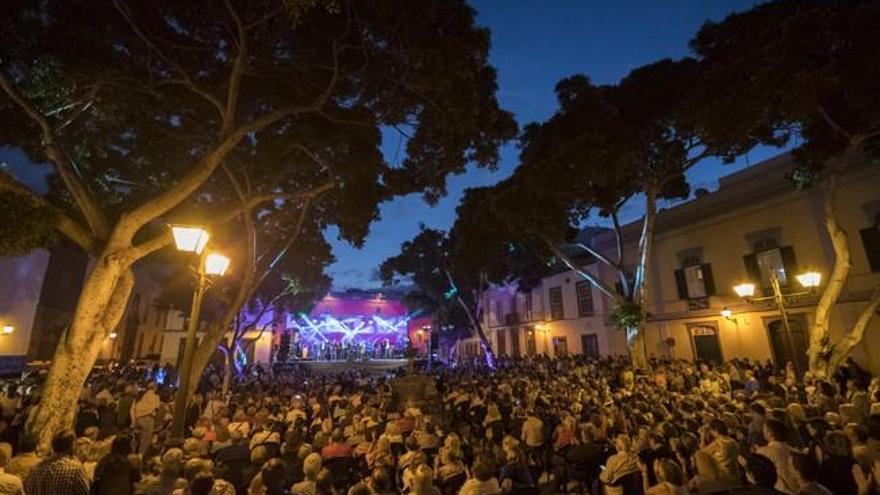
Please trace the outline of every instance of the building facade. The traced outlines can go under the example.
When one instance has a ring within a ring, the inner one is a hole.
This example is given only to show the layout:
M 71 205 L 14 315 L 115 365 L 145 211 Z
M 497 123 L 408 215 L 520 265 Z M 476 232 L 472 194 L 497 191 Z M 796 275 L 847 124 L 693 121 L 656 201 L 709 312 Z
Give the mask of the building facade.
M 796 191 L 787 177 L 795 164 L 787 153 L 720 179 L 718 190 L 710 193 L 701 190 L 693 200 L 659 211 L 649 269 L 646 333 L 649 355 L 720 362 L 745 357 L 782 364 L 790 360 L 803 370 L 818 293 L 806 293 L 795 277 L 809 268 L 823 274 L 822 290 L 833 265 L 834 254 L 824 226 L 822 188 Z M 483 318 L 494 350 L 500 355 L 562 354 L 617 355 L 627 353 L 625 337 L 611 322 L 612 301 L 571 270 L 548 274 L 537 287 L 522 294 L 513 287 L 494 287 L 487 293 Z M 852 266 L 848 280 L 831 317 L 832 342 L 851 328 L 880 279 L 880 168 L 865 166 L 852 171 L 840 182 L 836 204 L 839 221 L 849 237 Z M 757 285 L 755 298 L 772 295 L 771 274 L 776 274 L 783 293 L 796 293 L 798 297 L 789 297 L 787 328 L 774 301 L 749 302 L 737 296 L 731 287 L 746 280 Z M 875 373 L 880 372 L 880 318 L 875 318 L 852 357 Z M 625 266 L 634 266 L 641 221 L 624 226 Z M 609 255 L 615 251 L 614 232 L 604 231 L 590 237 L 592 246 Z M 586 268 L 614 287 L 616 274 L 599 263 L 586 263 Z

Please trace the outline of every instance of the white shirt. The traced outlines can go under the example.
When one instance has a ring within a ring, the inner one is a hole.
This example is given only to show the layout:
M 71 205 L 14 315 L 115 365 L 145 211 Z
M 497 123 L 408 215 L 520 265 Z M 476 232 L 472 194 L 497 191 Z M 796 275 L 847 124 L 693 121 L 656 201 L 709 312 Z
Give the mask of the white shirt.
M 152 390 L 148 389 L 141 398 L 132 405 L 132 412 L 134 419 L 136 419 L 154 414 L 160 405 L 160 400 L 158 395 Z
M 788 494 L 796 494 L 798 490 L 795 474 L 794 474 L 790 463 L 792 450 L 791 447 L 782 442 L 776 441 L 771 441 L 765 446 L 757 449 L 757 453 L 763 455 L 772 461 L 776 468 L 777 474 L 777 482 L 774 486 L 775 489 Z

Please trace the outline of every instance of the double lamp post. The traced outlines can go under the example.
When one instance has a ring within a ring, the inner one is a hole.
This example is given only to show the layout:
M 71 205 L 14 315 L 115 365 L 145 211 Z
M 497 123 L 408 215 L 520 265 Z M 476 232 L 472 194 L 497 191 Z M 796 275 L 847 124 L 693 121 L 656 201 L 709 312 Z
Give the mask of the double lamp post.
M 180 251 L 194 254 L 198 256 L 198 263 L 194 270 L 196 274 L 196 282 L 186 336 L 184 353 L 178 373 L 179 379 L 179 384 L 176 395 L 173 419 L 171 428 L 172 438 L 183 438 L 187 405 L 190 387 L 196 385 L 190 383 L 194 356 L 197 343 L 197 335 L 199 324 L 199 317 L 204 293 L 213 285 L 213 277 L 222 276 L 226 271 L 230 263 L 229 259 L 223 255 L 205 250 L 210 237 L 209 233 L 201 227 L 176 225 L 171 228 L 176 247 Z

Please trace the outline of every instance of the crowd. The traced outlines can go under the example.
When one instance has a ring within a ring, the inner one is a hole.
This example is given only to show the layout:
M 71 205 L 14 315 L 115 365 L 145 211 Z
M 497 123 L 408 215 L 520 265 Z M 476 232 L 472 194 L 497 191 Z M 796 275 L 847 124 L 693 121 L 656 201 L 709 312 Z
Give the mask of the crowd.
M 557 493 L 658 494 L 727 494 L 880 495 L 880 383 L 849 362 L 833 379 L 798 378 L 791 368 L 777 371 L 769 364 L 735 360 L 716 367 L 679 361 L 655 361 L 650 371 L 634 373 L 624 359 L 548 358 L 499 359 L 494 371 L 475 363 L 433 367 L 430 372 L 439 393 L 435 402 L 405 401 L 395 392 L 393 376 L 371 376 L 363 372 L 314 375 L 303 371 L 247 373 L 224 395 L 218 374 L 209 372 L 189 406 L 185 440 L 169 436 L 172 388 L 155 382 L 156 371 L 118 370 L 93 373 L 82 394 L 73 430 L 56 433 L 49 452 L 37 452 L 35 440 L 22 432 L 24 423 L 39 400 L 39 376 L 5 383 L 0 400 L 0 494 L 43 494 L 314 495 L 480 495 Z

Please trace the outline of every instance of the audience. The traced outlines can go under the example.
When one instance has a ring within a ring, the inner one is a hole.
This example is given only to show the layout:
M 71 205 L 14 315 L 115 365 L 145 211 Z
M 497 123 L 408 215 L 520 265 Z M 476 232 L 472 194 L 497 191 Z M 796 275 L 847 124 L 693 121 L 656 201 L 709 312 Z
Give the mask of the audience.
M 39 374 L 0 385 L 1 422 L 13 445 L 0 443 L 0 493 L 25 494 L 264 495 L 521 495 L 551 492 L 636 495 L 734 494 L 739 493 L 806 495 L 880 495 L 880 385 L 848 362 L 839 374 L 825 381 L 749 360 L 736 360 L 720 365 L 656 359 L 650 371 L 634 372 L 623 358 L 576 358 L 500 358 L 492 371 L 479 362 L 434 365 L 429 373 L 438 393 L 436 402 L 418 403 L 401 396 L 394 386 L 394 376 L 362 371 L 314 373 L 303 370 L 264 372 L 249 368 L 224 392 L 220 370 L 209 369 L 187 411 L 186 438 L 174 438 L 169 431 L 174 392 L 173 369 L 153 370 L 118 368 L 95 372 L 86 383 L 76 415 L 76 431 L 57 433 L 44 453 L 37 453 L 37 441 L 22 430 L 39 399 Z

